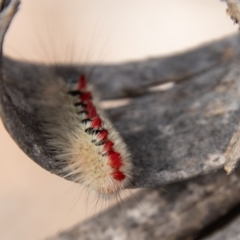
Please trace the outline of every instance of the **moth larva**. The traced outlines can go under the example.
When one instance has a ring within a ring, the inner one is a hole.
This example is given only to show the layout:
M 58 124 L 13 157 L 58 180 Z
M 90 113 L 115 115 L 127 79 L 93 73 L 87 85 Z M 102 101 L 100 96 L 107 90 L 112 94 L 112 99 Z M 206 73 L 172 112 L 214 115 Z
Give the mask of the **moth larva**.
M 65 177 L 73 181 L 84 185 L 103 196 L 109 196 L 118 192 L 129 184 L 131 177 L 132 165 L 130 159 L 130 155 L 123 141 L 108 119 L 104 115 L 98 106 L 91 89 L 87 84 L 85 75 L 83 73 L 78 80 L 68 85 L 60 79 L 56 80 L 56 84 L 59 84 L 58 92 L 57 94 L 61 96 L 55 105 L 43 111 L 44 121 L 43 127 L 49 147 L 54 151 L 56 161 L 61 161 L 65 163 L 64 173 L 66 173 Z

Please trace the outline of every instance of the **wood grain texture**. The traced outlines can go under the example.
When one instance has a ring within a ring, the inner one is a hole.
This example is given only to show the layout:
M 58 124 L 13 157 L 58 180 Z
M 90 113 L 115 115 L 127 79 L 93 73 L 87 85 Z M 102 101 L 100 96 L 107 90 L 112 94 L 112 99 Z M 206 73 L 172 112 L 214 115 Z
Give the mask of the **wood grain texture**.
M 207 226 L 221 217 L 225 214 L 240 202 L 240 197 L 239 192 L 240 188 L 239 179 L 239 171 L 227 177 L 222 170 L 210 175 L 200 177 L 179 183 L 175 183 L 164 187 L 164 189 L 150 189 L 139 192 L 135 198 L 127 199 L 120 208 L 117 206 L 95 218 L 80 224 L 67 231 L 63 232 L 56 236 L 48 238 L 47 240 L 110 240 L 114 239 L 123 240 L 160 240 L 187 240 L 199 239 L 197 238 Z
M 240 232 L 239 228 L 240 222 L 240 218 L 239 216 L 236 218 L 231 222 L 212 234 L 212 235 L 205 238 L 203 239 L 206 240 L 226 240 L 230 239 L 232 240 L 236 240 L 240 239 Z
M 127 105 L 109 110 L 108 114 L 128 145 L 133 156 L 134 170 L 134 176 L 131 187 L 153 187 L 172 182 L 182 180 L 222 168 L 225 160 L 224 153 L 231 138 L 238 125 L 239 117 L 239 100 L 240 88 L 238 60 L 239 53 L 238 46 L 240 41 L 238 35 L 219 42 L 213 43 L 200 49 L 174 57 L 159 59 L 159 63 L 169 61 L 169 69 L 173 68 L 173 74 L 168 76 L 178 75 L 182 76 L 183 66 L 185 62 L 185 73 L 188 65 L 191 76 L 178 80 L 172 81 L 176 85 L 165 91 L 150 92 L 149 90 L 137 97 L 132 97 L 130 103 Z M 3 107 L 8 115 L 3 115 L 3 120 L 8 130 L 19 145 L 33 160 L 46 169 L 61 176 L 61 164 L 52 160 L 39 127 L 41 123 L 37 116 L 38 108 L 47 107 L 44 90 L 41 86 L 44 81 L 51 82 L 51 71 L 55 71 L 57 75 L 64 77 L 69 76 L 77 76 L 84 67 L 66 67 L 56 68 L 19 62 L 4 58 L 4 65 L 5 87 L 8 98 Z M 125 73 L 126 65 L 98 66 L 95 75 L 90 78 L 100 91 L 101 95 L 105 97 L 102 82 L 109 80 L 104 89 L 109 93 L 115 92 L 116 96 L 120 96 L 127 87 L 125 82 L 118 79 L 120 72 Z M 133 76 L 131 85 L 135 86 L 137 93 L 142 86 L 142 80 L 134 77 L 134 75 L 140 75 L 141 67 L 151 59 L 136 63 L 129 63 L 129 76 Z M 157 84 L 162 83 L 154 80 L 161 77 L 153 74 L 150 78 Z M 153 64 L 152 69 L 156 68 L 156 73 L 160 65 Z M 111 69 L 111 76 L 109 73 L 106 69 Z M 131 97 L 132 93 L 123 96 Z M 148 80 L 150 86 L 155 85 Z M 106 94 L 106 98 L 111 97 Z M 134 88 L 130 91 L 134 92 Z

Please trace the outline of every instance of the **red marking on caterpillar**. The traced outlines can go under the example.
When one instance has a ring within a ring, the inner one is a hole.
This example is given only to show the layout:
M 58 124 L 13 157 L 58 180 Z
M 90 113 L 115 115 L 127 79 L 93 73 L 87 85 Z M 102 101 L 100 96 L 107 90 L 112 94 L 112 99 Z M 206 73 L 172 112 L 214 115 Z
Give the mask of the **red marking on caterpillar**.
M 112 149 L 113 145 L 113 143 L 109 141 L 108 140 L 107 138 L 109 133 L 106 129 L 102 129 L 98 135 L 98 137 L 100 140 L 108 142 L 108 147 L 109 165 L 118 172 L 114 172 L 113 176 L 115 180 L 120 181 L 122 181 L 125 177 L 125 175 L 119 170 L 122 165 L 123 165 L 121 157 L 121 155 L 117 152 Z M 89 119 L 93 119 L 91 126 L 92 126 L 93 130 L 87 132 L 91 133 L 89 134 L 94 133 L 94 129 L 97 128 L 101 127 L 102 121 L 99 116 L 97 118 L 97 111 L 91 100 L 91 93 L 87 92 L 81 92 L 80 95 L 82 101 L 87 103 L 84 109 L 87 113 L 87 115 Z M 86 80 L 84 75 L 80 75 L 82 76 L 79 79 L 78 88 L 79 90 L 86 89 L 87 85 L 86 84 Z M 106 151 L 106 145 L 104 145 L 104 151 Z
M 113 172 L 113 174 L 112 174 L 114 178 L 115 179 L 119 181 L 121 181 L 125 179 L 125 176 L 122 172 L 118 171 L 117 172 Z
M 89 92 L 83 92 L 82 94 L 81 92 L 80 99 L 82 102 L 87 102 L 91 100 L 92 98 L 91 93 Z
M 102 125 L 102 121 L 100 117 L 98 116 L 97 116 L 92 120 L 91 127 L 96 128 L 100 128 Z
M 114 143 L 110 141 L 107 141 L 105 144 L 103 149 L 105 150 L 103 151 L 108 151 L 113 147 Z
M 123 165 L 122 160 L 120 154 L 112 150 L 111 149 L 108 153 L 110 160 L 110 166 L 113 168 L 118 169 Z
M 100 140 L 105 141 L 103 151 L 108 153 L 109 159 L 109 164 L 113 169 L 114 170 L 112 174 L 113 178 L 118 181 L 121 181 L 125 179 L 125 175 L 124 174 L 120 169 L 123 165 L 122 159 L 120 153 L 117 152 L 112 149 L 114 144 L 114 143 L 108 140 L 108 136 L 109 134 L 108 130 L 104 129 L 102 129 L 98 135 L 99 136 L 97 136 Z M 88 134 L 94 133 L 94 128 L 99 129 L 102 125 L 102 121 L 98 114 L 96 109 L 91 100 L 92 96 L 90 92 L 82 92 L 81 91 L 80 96 L 81 101 L 86 103 L 86 105 L 84 109 L 87 113 L 88 118 L 93 120 L 92 121 L 91 126 L 93 130 L 88 132 L 90 133 Z M 82 74 L 79 79 L 78 86 L 79 91 L 86 90 L 87 87 L 85 75 Z
M 101 131 L 101 134 L 100 132 L 98 136 L 99 138 L 99 139 L 103 140 L 107 140 L 108 133 L 109 132 L 105 129 Z
M 46 131 L 49 139 L 48 143 L 52 149 L 55 149 L 57 160 L 65 162 L 67 166 L 64 168 L 65 177 L 71 180 L 82 184 L 95 191 L 102 196 L 108 197 L 117 193 L 128 186 L 132 177 L 132 164 L 130 159 L 130 155 L 125 144 L 108 119 L 103 116 L 102 113 L 95 104 L 94 95 L 87 83 L 85 75 L 81 75 L 76 83 L 71 83 L 69 86 L 62 81 L 60 86 L 66 85 L 66 88 L 59 88 L 65 91 L 65 95 L 61 94 L 60 96 L 66 96 L 61 101 L 62 106 L 54 108 L 55 112 L 47 115 L 46 120 L 48 122 Z
M 85 90 L 87 85 L 85 76 L 86 75 L 82 74 L 79 79 L 78 84 L 78 90 Z
M 88 117 L 91 119 L 96 117 L 97 116 L 97 112 L 96 109 L 91 101 L 89 101 L 89 103 L 88 101 L 85 109 L 88 113 Z

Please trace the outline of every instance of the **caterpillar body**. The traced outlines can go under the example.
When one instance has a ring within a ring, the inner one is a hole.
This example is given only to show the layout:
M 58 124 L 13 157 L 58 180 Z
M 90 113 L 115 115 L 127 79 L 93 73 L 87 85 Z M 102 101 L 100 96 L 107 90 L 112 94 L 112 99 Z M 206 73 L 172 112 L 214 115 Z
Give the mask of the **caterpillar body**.
M 99 100 L 95 98 L 92 87 L 87 84 L 87 80 L 85 74 L 80 74 L 80 78 L 70 79 L 74 72 L 65 73 L 63 77 L 58 71 L 61 67 L 57 65 L 49 66 L 34 66 L 23 63 L 18 64 L 11 60 L 5 60 L 9 64 L 3 64 L 5 70 L 0 79 L 0 89 L 1 95 L 0 108 L 1 116 L 6 127 L 15 140 L 24 151 L 35 161 L 40 165 L 49 171 L 65 178 L 84 185 L 87 188 L 96 192 L 101 196 L 106 197 L 113 196 L 119 193 L 120 190 L 126 188 L 130 182 L 132 177 L 132 164 L 130 159 L 130 155 L 125 144 L 117 132 L 97 104 Z M 0 38 L 2 44 L 4 35 L 13 17 L 17 11 L 20 1 L 18 0 L 0 1 L 0 14 L 0 27 L 1 31 Z
M 58 101 L 53 101 L 52 106 L 45 109 L 41 113 L 44 119 L 43 129 L 48 147 L 54 152 L 55 161 L 62 162 L 64 167 L 63 172 L 65 173 L 64 177 L 78 183 L 80 183 L 104 197 L 112 196 L 128 186 L 131 179 L 132 165 L 130 159 L 130 155 L 125 144 L 117 132 L 101 110 L 98 105 L 98 100 L 93 97 L 93 89 L 87 83 L 85 74 L 81 74 L 79 78 L 72 81 L 68 84 L 61 79 L 56 79 L 56 92 L 54 91 L 58 96 Z

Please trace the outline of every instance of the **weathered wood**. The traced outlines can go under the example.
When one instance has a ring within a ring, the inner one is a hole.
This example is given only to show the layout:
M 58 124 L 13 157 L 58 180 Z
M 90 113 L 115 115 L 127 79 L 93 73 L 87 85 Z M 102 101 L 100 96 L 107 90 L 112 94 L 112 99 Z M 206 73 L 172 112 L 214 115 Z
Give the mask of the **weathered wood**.
M 115 125 L 122 135 L 127 143 L 133 156 L 133 161 L 135 168 L 132 186 L 137 187 L 155 186 L 192 177 L 222 167 L 224 162 L 224 153 L 232 135 L 236 128 L 239 118 L 239 95 L 240 91 L 239 70 L 238 63 L 232 60 L 228 63 L 220 64 L 193 78 L 175 85 L 172 89 L 164 92 L 160 91 L 155 93 L 145 95 L 139 98 L 133 98 L 130 104 L 126 106 L 110 110 L 108 112 Z M 5 71 L 9 79 L 13 79 L 10 84 L 20 93 L 18 94 L 14 93 L 12 97 L 17 107 L 21 108 L 33 113 L 36 111 L 35 106 L 39 107 L 39 103 L 42 101 L 41 96 L 36 96 L 35 90 L 36 84 L 32 79 L 32 74 L 33 70 L 25 67 L 24 85 L 18 77 L 21 70 L 21 65 L 16 67 L 11 71 Z M 46 79 L 47 74 L 43 74 L 40 67 L 35 66 L 34 72 Z M 18 131 L 22 127 L 18 127 L 16 132 L 13 137 L 19 139 L 22 143 L 22 133 Z M 36 135 L 39 139 L 39 132 L 35 133 L 36 132 L 34 124 L 28 126 L 32 126 L 32 136 Z M 48 162 L 53 169 L 56 163 L 51 163 L 51 158 L 46 161 L 44 157 L 42 162 Z M 7 124 L 11 124 L 13 120 L 9 119 Z M 182 55 L 182 63 L 186 55 Z M 31 148 L 27 151 L 36 151 Z M 234 39 L 239 41 L 238 36 Z M 13 66 L 12 63 L 6 66 Z M 40 144 L 41 148 L 45 144 Z M 15 125 L 9 128 L 15 128 Z
M 117 206 L 95 218 L 78 225 L 69 230 L 62 233 L 57 236 L 47 239 L 50 240 L 110 240 L 114 239 L 123 240 L 140 240 L 138 239 L 151 240 L 189 240 L 196 239 L 202 232 L 206 226 L 220 218 L 236 205 L 240 203 L 240 196 L 239 171 L 227 177 L 222 169 L 216 173 L 179 183 L 172 184 L 164 187 L 164 190 L 160 189 L 150 190 L 143 190 L 136 196 L 140 204 L 133 198 L 126 200 L 121 209 Z
M 204 238 L 204 240 L 239 240 L 240 238 L 240 227 L 239 229 L 240 223 L 240 217 L 237 217 L 237 218 L 226 226 L 225 226 L 212 234 L 211 236 Z
M 182 180 L 191 177 L 208 172 L 217 168 L 221 168 L 224 162 L 224 153 L 230 139 L 237 127 L 239 119 L 239 96 L 240 84 L 238 63 L 232 62 L 231 64 L 227 64 L 215 67 L 207 72 L 188 81 L 176 85 L 171 89 L 165 92 L 159 92 L 139 98 L 133 99 L 129 105 L 116 109 L 110 110 L 110 115 L 130 148 L 133 155 L 133 162 L 135 166 L 134 179 L 133 185 L 137 187 L 146 186 L 154 186 L 174 181 Z
M 140 96 L 149 93 L 148 90 L 151 87 L 170 82 L 179 82 L 190 79 L 197 75 L 200 75 L 212 68 L 237 56 L 239 56 L 240 50 L 238 47 L 239 43 L 239 39 L 234 36 L 209 44 L 207 44 L 191 51 L 167 57 L 144 59 L 140 61 L 130 62 L 122 64 L 103 65 L 91 66 L 88 65 L 84 66 L 60 66 L 59 71 L 61 75 L 66 76 L 66 74 L 71 75 L 71 74 L 77 76 L 81 70 L 89 72 L 90 80 L 99 91 L 101 93 L 102 99 L 110 99 Z
M 238 166 L 240 159 L 240 134 L 240 126 L 239 126 L 237 131 L 234 134 L 227 149 L 226 154 L 226 162 L 224 167 L 226 171 L 228 174 L 232 173 L 237 166 Z M 227 11 L 230 17 L 234 22 L 239 24 L 240 20 L 240 1 L 238 0 L 226 0 L 227 6 L 228 6 Z
M 225 161 L 224 152 L 238 124 L 239 118 L 239 96 L 240 92 L 239 69 L 237 57 L 239 57 L 239 50 L 237 46 L 240 42 L 239 37 L 235 36 L 219 42 L 211 44 L 198 50 L 172 58 L 173 69 L 179 72 L 178 64 L 194 62 L 189 59 L 194 52 L 197 66 L 198 59 L 202 59 L 199 63 L 210 60 L 208 64 L 200 64 L 206 66 L 210 66 L 206 71 L 201 71 L 197 74 L 178 82 L 174 87 L 164 92 L 160 91 L 153 93 L 148 92 L 140 97 L 132 99 L 128 105 L 107 111 L 113 122 L 127 143 L 133 156 L 134 169 L 134 176 L 131 187 L 137 187 L 156 186 L 193 177 L 222 167 Z M 4 122 L 12 136 L 26 153 L 41 166 L 54 173 L 61 175 L 61 166 L 52 159 L 39 130 L 40 119 L 36 118 L 36 113 L 40 107 L 48 107 L 43 98 L 45 93 L 41 94 L 41 82 L 50 81 L 48 76 L 51 72 L 47 66 L 40 66 L 27 63 L 16 62 L 12 60 L 4 59 L 5 88 L 12 101 L 4 104 L 5 109 L 10 108 L 4 112 L 11 112 L 10 117 L 3 117 Z M 107 75 L 106 66 L 102 66 L 102 75 L 99 74 L 97 79 L 101 82 L 101 78 L 108 79 Z M 123 73 L 125 67 L 119 66 L 111 66 L 112 72 L 116 71 L 116 77 L 122 69 Z M 63 76 L 69 73 L 71 69 L 62 67 L 57 73 Z M 105 89 L 109 89 L 109 92 L 114 91 L 116 83 L 113 79 Z M 126 84 L 119 81 L 119 97 Z M 144 65 L 144 61 L 139 63 L 135 71 Z M 141 80 L 136 82 L 136 90 L 141 84 Z M 129 66 L 129 74 L 133 74 L 133 68 Z M 71 71 L 73 75 L 80 71 L 76 69 Z M 159 65 L 154 65 L 151 69 L 158 69 Z M 152 76 L 152 79 L 156 79 L 160 76 Z M 39 90 L 36 95 L 36 84 Z M 97 78 L 92 78 L 94 83 Z M 169 61 L 165 59 L 159 62 Z M 194 69 L 203 69 L 199 67 Z

